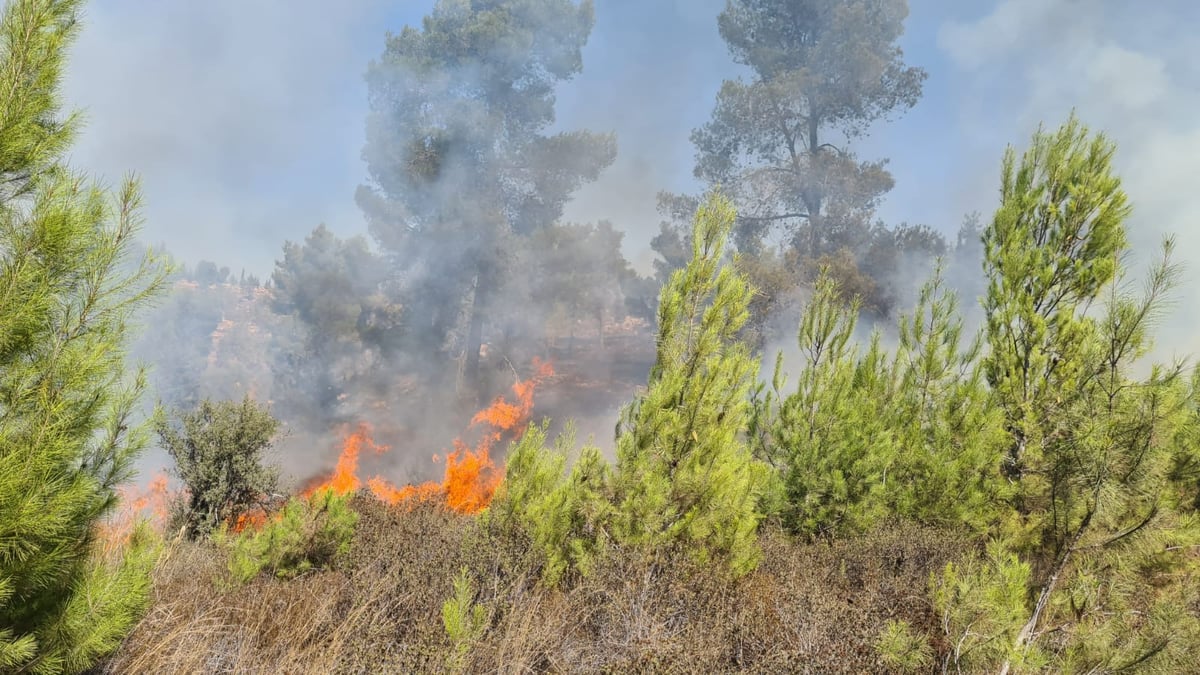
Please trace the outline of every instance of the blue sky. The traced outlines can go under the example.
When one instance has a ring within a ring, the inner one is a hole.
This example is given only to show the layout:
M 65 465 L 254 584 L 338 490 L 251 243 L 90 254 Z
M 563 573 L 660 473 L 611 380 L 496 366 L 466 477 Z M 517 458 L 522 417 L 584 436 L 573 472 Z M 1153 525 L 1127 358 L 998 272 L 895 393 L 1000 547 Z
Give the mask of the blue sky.
M 433 0 L 279 0 L 146 3 L 142 0 L 91 0 L 69 71 L 66 95 L 90 120 L 72 158 L 76 166 L 112 181 L 135 170 L 146 183 L 146 239 L 164 244 L 189 263 L 204 258 L 267 275 L 285 239 L 300 239 L 321 221 L 343 235 L 366 231 L 352 194 L 366 176 L 362 161 L 366 63 L 382 51 L 385 33 L 420 21 Z M 1184 0 L 1131 3 L 1118 0 L 912 0 L 903 46 L 908 61 L 929 71 L 924 98 L 907 116 L 879 127 L 857 148 L 862 158 L 888 157 L 898 184 L 879 213 L 888 222 L 924 223 L 951 234 L 968 211 L 994 209 L 1000 155 L 1007 143 L 1023 144 L 1041 119 L 1056 125 L 1075 106 L 1086 122 L 1111 134 L 1122 147 L 1117 160 L 1138 210 L 1130 229 L 1141 252 L 1167 232 L 1179 232 L 1182 257 L 1200 261 L 1195 215 L 1200 213 L 1200 62 L 1197 58 L 1200 3 Z M 627 254 L 642 267 L 650 260 L 645 248 L 658 223 L 653 196 L 659 189 L 692 189 L 690 131 L 708 117 L 719 82 L 737 72 L 717 34 L 716 18 L 725 0 L 597 0 L 597 24 L 586 52 L 584 73 L 559 92 L 559 126 L 617 132 L 620 158 L 599 182 L 584 189 L 567 211 L 571 220 L 609 219 L 627 231 Z

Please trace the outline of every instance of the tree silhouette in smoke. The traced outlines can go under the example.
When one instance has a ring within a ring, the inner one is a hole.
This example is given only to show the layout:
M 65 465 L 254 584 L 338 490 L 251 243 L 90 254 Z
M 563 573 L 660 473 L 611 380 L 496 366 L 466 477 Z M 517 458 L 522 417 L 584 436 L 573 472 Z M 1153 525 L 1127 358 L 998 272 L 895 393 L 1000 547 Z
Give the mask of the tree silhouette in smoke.
M 860 161 L 851 145 L 876 123 L 908 110 L 920 99 L 925 71 L 905 64 L 898 44 L 909 9 L 905 0 L 730 0 L 717 23 L 735 61 L 749 68 L 749 76 L 723 82 L 710 120 L 691 134 L 696 150 L 695 176 L 711 186 L 719 186 L 734 199 L 740 213 L 734 235 L 740 253 L 763 257 L 749 271 L 756 287 L 768 287 L 778 278 L 815 281 L 815 270 L 823 266 L 844 269 L 845 286 L 865 285 L 864 308 L 886 315 L 897 298 L 889 283 L 905 263 L 900 251 L 939 255 L 947 249 L 940 235 L 925 227 L 884 228 L 875 221 L 875 209 L 894 182 L 884 160 Z M 659 209 L 671 219 L 654 243 L 669 268 L 678 267 L 679 250 L 686 250 L 686 218 L 677 217 L 695 210 L 696 198 L 662 193 Z M 806 263 L 807 275 L 785 270 L 789 251 L 795 264 Z M 771 251 L 771 241 L 782 242 L 782 251 Z M 757 310 L 752 324 L 763 321 Z
M 356 195 L 373 235 L 393 262 L 404 297 L 406 341 L 415 352 L 434 356 L 459 351 L 452 338 L 461 318 L 467 319 L 465 381 L 475 386 L 483 328 L 521 240 L 558 220 L 565 202 L 585 182 L 593 180 L 615 159 L 615 138 L 581 131 L 544 134 L 554 120 L 554 87 L 582 70 L 581 52 L 593 25 L 593 3 L 564 0 L 440 0 L 419 29 L 411 27 L 389 37 L 383 56 L 368 67 L 369 110 L 365 156 L 371 180 Z M 441 358 L 430 361 L 436 367 L 445 362 Z

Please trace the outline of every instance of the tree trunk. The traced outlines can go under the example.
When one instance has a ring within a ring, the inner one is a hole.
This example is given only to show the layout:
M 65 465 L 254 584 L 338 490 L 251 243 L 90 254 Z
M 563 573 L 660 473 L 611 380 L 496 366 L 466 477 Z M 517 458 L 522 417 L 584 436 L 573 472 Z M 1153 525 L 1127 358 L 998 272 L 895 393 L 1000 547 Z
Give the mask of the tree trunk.
M 464 381 L 477 397 L 481 396 L 479 372 L 480 352 L 482 344 L 482 329 L 490 290 L 489 282 L 481 271 L 476 276 L 466 350 L 466 360 L 464 372 Z
M 808 212 L 808 223 L 810 230 L 810 256 L 814 258 L 818 257 L 820 246 L 820 237 L 819 230 L 821 217 L 822 197 L 817 187 L 813 187 L 810 199 L 805 199 Z M 809 138 L 809 155 L 814 160 L 820 152 L 818 133 L 820 121 L 815 111 L 810 109 L 809 126 L 808 132 Z
M 1076 532 L 1061 552 L 1049 577 L 1041 590 L 1032 615 L 1020 631 L 1014 644 L 1014 650 L 1020 652 L 1029 646 L 1035 638 L 1035 632 L 1042 615 L 1071 556 L 1083 535 L 1087 529 L 1094 512 L 1089 512 L 1080 525 Z M 1010 659 L 1006 659 L 1000 671 L 1000 675 L 1008 675 L 1011 666 Z

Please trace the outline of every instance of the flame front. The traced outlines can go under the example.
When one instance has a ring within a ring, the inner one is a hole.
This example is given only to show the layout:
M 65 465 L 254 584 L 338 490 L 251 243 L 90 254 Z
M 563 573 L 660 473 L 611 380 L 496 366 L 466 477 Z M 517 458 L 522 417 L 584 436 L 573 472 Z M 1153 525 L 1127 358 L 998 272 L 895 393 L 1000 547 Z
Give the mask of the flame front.
M 533 395 L 538 385 L 554 374 L 551 364 L 534 359 L 534 376 L 529 379 L 515 383 L 512 389 L 515 403 L 499 397 L 488 407 L 473 416 L 471 426 L 485 425 L 490 427 L 473 450 L 458 438 L 453 441 L 454 450 L 446 455 L 443 480 L 397 487 L 378 475 L 366 481 L 366 485 L 377 499 L 390 504 L 441 499 L 448 508 L 460 513 L 471 514 L 486 508 L 503 478 L 503 471 L 496 467 L 490 456 L 491 447 L 507 435 L 515 438 L 525 431 L 533 408 Z M 357 491 L 364 484 L 357 475 L 359 454 L 365 445 L 380 453 L 388 451 L 388 447 L 377 445 L 371 440 L 368 427 L 363 425 L 345 439 L 333 476 L 303 492 L 307 496 L 319 489 L 329 488 L 339 495 Z
M 310 496 L 317 491 L 323 489 L 330 489 L 336 494 L 342 495 L 356 491 L 363 485 L 357 474 L 359 459 L 363 447 L 368 447 L 378 454 L 382 454 L 388 451 L 390 447 L 378 445 L 371 439 L 369 426 L 365 424 L 360 424 L 356 431 L 346 437 L 333 474 L 326 480 L 310 487 L 303 491 L 304 496 Z
M 168 477 L 161 472 L 153 478 L 144 491 L 137 491 L 130 487 L 124 486 L 118 487 L 119 506 L 113 515 L 99 526 L 98 534 L 102 551 L 106 554 L 111 554 L 128 545 L 134 529 L 139 520 L 146 519 L 150 526 L 161 532 L 165 528 L 169 515 L 169 507 L 172 497 L 168 487 Z
M 267 514 L 262 508 L 256 508 L 238 515 L 234 521 L 231 528 L 234 533 L 240 533 L 247 529 L 259 530 L 267 523 Z

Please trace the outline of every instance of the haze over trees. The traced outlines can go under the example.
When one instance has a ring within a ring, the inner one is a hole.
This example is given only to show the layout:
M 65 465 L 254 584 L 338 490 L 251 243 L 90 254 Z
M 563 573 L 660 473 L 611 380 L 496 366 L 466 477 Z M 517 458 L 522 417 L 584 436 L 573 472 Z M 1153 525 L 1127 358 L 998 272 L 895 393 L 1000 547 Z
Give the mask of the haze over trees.
M 384 368 L 398 347 L 396 341 L 406 312 L 390 297 L 386 284 L 389 274 L 385 261 L 370 249 L 364 237 L 341 240 L 321 224 L 300 243 L 286 242 L 272 277 L 271 310 L 293 318 L 299 327 L 298 340 L 280 349 L 273 380 L 284 414 L 290 417 L 308 417 L 323 425 L 337 417 L 338 398 Z
M 567 0 L 524 0 L 488 3 L 439 1 L 420 29 L 409 27 L 389 37 L 384 55 L 368 69 L 370 109 L 364 155 L 372 182 L 357 193 L 372 233 L 395 266 L 408 299 L 409 347 L 431 356 L 441 374 L 447 370 L 443 352 L 464 315 L 465 335 L 459 334 L 465 381 L 476 386 L 483 328 L 493 310 L 492 301 L 512 273 L 510 261 L 526 239 L 557 221 L 566 200 L 585 182 L 593 180 L 615 159 L 615 138 L 582 131 L 544 134 L 554 120 L 554 86 L 581 71 L 583 47 L 593 26 L 593 3 Z
M 945 240 L 927 227 L 887 226 L 876 221 L 875 209 L 894 183 L 884 160 L 860 160 L 852 146 L 876 126 L 905 112 L 919 101 L 927 72 L 905 63 L 898 42 L 908 10 L 906 0 L 824 2 L 820 0 L 733 0 L 718 17 L 720 32 L 735 62 L 748 68 L 750 76 L 723 82 L 710 121 L 691 133 L 696 150 L 695 175 L 708 186 L 719 186 L 729 193 L 740 211 L 734 239 L 759 293 L 751 325 L 761 334 L 770 315 L 783 308 L 800 284 L 814 282 L 822 265 L 839 281 L 847 299 L 859 294 L 866 310 L 887 317 L 903 298 L 895 276 L 912 277 L 904 266 L 914 263 L 924 269 L 930 259 L 947 251 Z M 654 245 L 670 267 L 687 228 L 666 224 Z M 694 198 L 664 194 L 660 198 L 662 211 L 679 224 L 696 205 Z
M 78 0 L 10 0 L 0 23 L 0 642 L 0 670 L 16 672 L 443 672 L 541 671 L 634 672 L 1188 672 L 1200 658 L 1200 366 L 1152 360 L 1153 340 L 1182 276 L 1171 239 L 1143 276 L 1128 268 L 1130 201 L 1114 168 L 1117 146 L 1073 116 L 1001 158 L 999 200 L 990 216 L 966 219 L 951 260 L 930 260 L 949 247 L 930 229 L 878 224 L 874 210 L 893 182 L 883 162 L 858 159 L 852 142 L 917 102 L 926 73 L 905 63 L 896 45 L 908 7 L 902 0 L 730 0 L 715 22 L 748 78 L 724 83 L 711 121 L 693 133 L 704 196 L 664 195 L 655 294 L 623 256 L 620 223 L 563 223 L 563 205 L 614 160 L 616 138 L 554 129 L 555 87 L 580 72 L 594 6 L 567 0 L 439 0 L 420 28 L 404 28 L 369 67 L 368 185 L 357 192 L 375 243 L 318 226 L 301 241 L 287 242 L 266 286 L 206 260 L 178 277 L 149 341 L 167 367 L 154 393 L 183 412 L 140 422 L 148 379 L 128 358 L 138 311 L 167 287 L 172 265 L 153 248 L 137 259 L 138 185 L 130 179 L 113 195 L 71 172 L 62 161 L 78 125 L 57 100 L 65 49 L 77 30 Z M 640 339 L 649 355 L 607 437 L 578 443 L 573 422 L 535 417 L 614 384 L 584 366 L 614 364 Z M 175 465 L 175 534 L 139 519 L 147 501 L 122 488 L 152 430 Z M 492 393 L 485 365 L 515 381 L 511 394 L 464 420 L 467 441 L 438 436 L 454 401 Z M 400 483 L 383 462 L 388 443 L 445 471 L 440 481 Z M 342 452 L 276 495 L 320 432 L 336 439 Z M 795 360 L 765 350 L 792 308 Z M 655 330 L 611 339 L 610 322 L 648 315 Z M 285 452 L 280 431 L 302 431 L 300 448 L 274 466 L 267 450 Z M 954 287 L 972 257 L 982 286 Z M 975 291 L 983 321 L 968 317 Z
M 775 223 L 793 247 L 813 259 L 844 247 L 860 249 L 871 230 L 874 205 L 893 184 L 881 161 L 859 162 L 847 143 L 867 132 L 872 124 L 916 105 L 926 74 L 922 69 L 904 65 L 897 43 L 908 10 L 905 0 L 842 2 L 833 3 L 810 0 L 739 0 L 729 3 L 718 19 L 721 34 L 736 62 L 752 69 L 752 80 L 727 80 L 720 90 L 711 121 L 695 131 L 692 138 L 697 148 L 697 175 L 709 183 L 729 185 L 741 207 L 737 238 L 742 249 L 755 250 Z

